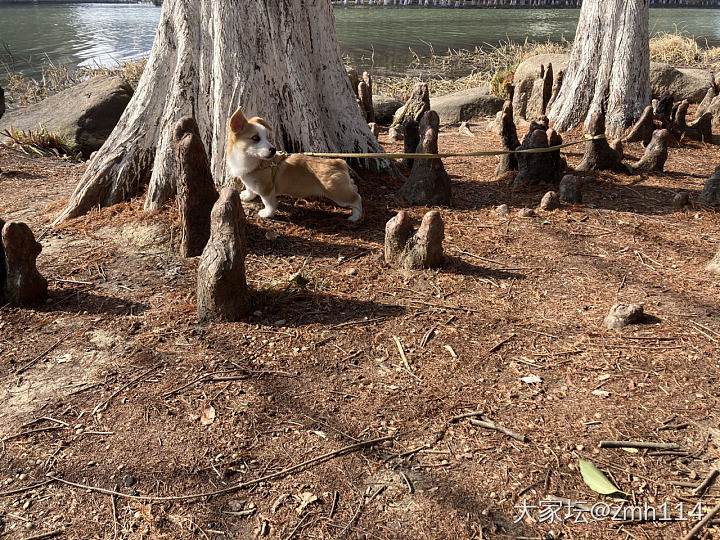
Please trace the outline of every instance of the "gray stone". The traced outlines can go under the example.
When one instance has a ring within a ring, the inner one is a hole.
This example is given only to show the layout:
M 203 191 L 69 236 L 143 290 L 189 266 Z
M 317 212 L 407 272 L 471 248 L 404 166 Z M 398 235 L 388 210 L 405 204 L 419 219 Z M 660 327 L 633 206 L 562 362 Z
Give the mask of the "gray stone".
M 517 216 L 521 218 L 530 218 L 535 216 L 536 215 L 533 209 L 527 208 L 523 208 L 519 210 L 518 209 Z
M 557 209 L 561 207 L 560 200 L 558 194 L 554 191 L 550 191 L 545 194 L 542 199 L 540 203 L 539 208 L 544 211 L 552 211 Z
M 690 196 L 688 192 L 681 192 L 676 194 L 673 200 L 673 209 L 677 211 L 682 211 L 686 207 L 690 205 Z
M 706 95 L 707 90 L 713 83 L 712 75 L 708 70 L 693 68 L 676 68 L 668 64 L 651 62 L 650 71 L 652 97 L 659 98 L 666 92 L 672 95 L 675 101 L 687 100 L 692 103 L 700 103 Z
M 16 130 L 33 131 L 43 128 L 50 132 L 61 133 L 67 136 L 69 142 L 78 146 L 85 157 L 100 148 L 115 127 L 133 94 L 133 89 L 123 78 L 115 76 L 97 76 L 32 105 L 11 111 L 5 115 L 0 123 L 0 133 L 11 127 Z
M 570 204 L 578 204 L 582 203 L 582 187 L 584 183 L 584 179 L 573 175 L 565 175 L 562 179 L 559 186 L 559 193 L 558 197 L 560 201 Z
M 375 122 L 381 125 L 388 125 L 393 121 L 393 116 L 398 109 L 403 106 L 403 102 L 396 98 L 380 95 L 372 95 L 372 101 L 375 113 Z
M 502 109 L 504 100 L 496 96 L 490 95 L 487 87 L 478 87 L 438 97 L 433 97 L 432 105 L 432 109 L 438 113 L 441 124 L 457 123 L 470 120 L 477 117 L 484 116 L 493 116 Z
M 501 216 L 506 216 L 510 214 L 510 210 L 508 205 L 506 204 L 502 204 L 495 208 L 495 213 Z
M 631 324 L 638 322 L 643 318 L 644 312 L 643 306 L 639 304 L 632 304 L 628 305 L 622 304 L 616 304 L 612 306 L 608 315 L 604 320 L 605 327 L 609 329 L 619 329 Z

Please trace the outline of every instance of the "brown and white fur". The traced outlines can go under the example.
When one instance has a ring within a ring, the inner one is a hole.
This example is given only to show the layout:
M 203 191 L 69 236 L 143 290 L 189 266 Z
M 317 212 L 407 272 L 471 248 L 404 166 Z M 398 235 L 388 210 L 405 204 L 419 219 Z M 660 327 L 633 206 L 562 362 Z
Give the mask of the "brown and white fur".
M 278 152 L 268 138 L 270 127 L 262 118 L 254 117 L 247 121 L 241 108 L 237 109 L 228 122 L 228 138 L 226 154 L 227 164 L 231 175 L 242 180 L 245 187 L 240 196 L 243 201 L 250 201 L 260 196 L 265 207 L 257 214 L 268 219 L 275 214 L 278 204 L 277 195 L 288 195 L 298 198 L 323 197 L 331 200 L 340 206 L 353 209 L 349 221 L 356 222 L 362 218 L 362 200 L 350 175 L 348 164 L 344 160 L 315 158 L 298 154 L 292 154 L 279 164 L 274 172 L 269 163 Z

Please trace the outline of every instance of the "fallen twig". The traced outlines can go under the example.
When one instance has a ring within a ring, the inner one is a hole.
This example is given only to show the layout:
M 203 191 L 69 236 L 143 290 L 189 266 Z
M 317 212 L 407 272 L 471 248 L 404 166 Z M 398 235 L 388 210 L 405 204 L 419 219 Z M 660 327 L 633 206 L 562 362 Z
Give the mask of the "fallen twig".
M 461 420 L 466 418 L 470 418 L 480 416 L 481 416 L 485 413 L 482 411 L 474 411 L 466 413 L 465 413 L 458 415 L 455 416 L 450 419 L 448 423 L 455 423 Z
M 631 448 L 642 449 L 665 450 L 678 450 L 682 447 L 675 443 L 658 443 L 638 441 L 602 441 L 598 444 L 600 448 Z
M 146 376 L 152 372 L 156 370 L 164 364 L 164 361 L 160 361 L 137 377 L 122 386 L 117 390 L 107 399 L 95 406 L 92 412 L 93 415 L 106 409 L 110 402 L 118 395 L 123 391 L 142 379 Z
M 697 488 L 693 490 L 693 495 L 697 497 L 702 497 L 710 486 L 714 483 L 717 477 L 720 473 L 717 469 L 713 470 Z
M 54 480 L 50 479 L 39 483 L 34 484 L 24 487 L 8 491 L 0 492 L 0 497 L 4 497 L 26 492 L 48 484 L 53 482 Z
M 700 522 L 694 527 L 691 530 L 682 540 L 695 540 L 698 536 L 699 532 L 707 525 L 711 522 L 718 513 L 720 513 L 720 504 L 719 504 L 707 513 Z
M 95 492 L 127 499 L 150 502 L 156 502 L 190 500 L 212 497 L 249 488 L 263 482 L 283 477 L 303 468 L 358 450 L 374 446 L 393 439 L 393 435 L 353 444 L 302 462 L 277 472 L 269 474 L 253 480 L 237 484 L 215 491 L 187 495 L 160 497 L 136 495 L 131 495 L 98 487 L 72 482 L 56 476 L 47 475 L 50 479 L 70 486 Z
M 470 419 L 470 424 L 474 426 L 497 431 L 502 433 L 520 442 L 527 443 L 528 439 L 526 435 L 519 433 L 498 425 L 488 418 L 482 415 L 481 420 Z
M 59 529 L 57 530 L 29 537 L 24 540 L 44 540 L 57 537 L 64 533 L 65 530 Z
M 64 341 L 78 330 L 73 330 L 68 333 L 55 342 L 52 346 L 48 348 L 15 371 L 15 374 L 18 375 L 22 373 L 34 365 L 52 351 Z

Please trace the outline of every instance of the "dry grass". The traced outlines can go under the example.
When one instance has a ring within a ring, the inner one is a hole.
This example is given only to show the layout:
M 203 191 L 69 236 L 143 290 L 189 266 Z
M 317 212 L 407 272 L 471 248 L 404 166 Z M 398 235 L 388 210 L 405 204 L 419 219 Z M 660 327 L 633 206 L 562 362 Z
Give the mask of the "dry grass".
M 16 130 L 11 127 L 0 134 L 9 139 L 8 145 L 18 148 L 27 154 L 32 154 L 40 156 L 56 156 L 60 157 L 64 156 L 73 160 L 79 161 L 82 157 L 81 152 L 77 145 L 69 140 L 65 134 L 60 133 L 50 132 L 43 128 L 32 131 L 26 131 Z
M 696 39 L 676 30 L 674 33 L 661 33 L 651 39 L 650 46 L 651 60 L 681 66 L 715 68 L 720 61 L 720 47 L 702 47 Z
M 8 101 L 20 105 L 25 105 L 38 102 L 53 94 L 57 93 L 95 76 L 102 75 L 118 75 L 124 77 L 135 89 L 147 63 L 146 57 L 124 63 L 115 68 L 109 68 L 103 67 L 90 69 L 84 68 L 72 69 L 63 64 L 57 65 L 50 63 L 43 67 L 42 76 L 40 80 L 33 79 L 21 73 L 8 73 L 7 97 Z
M 444 54 L 437 56 L 431 46 L 429 57 L 422 57 L 416 53 L 408 69 L 419 74 L 415 76 L 395 77 L 376 77 L 376 86 L 379 93 L 400 98 L 404 100 L 412 93 L 412 89 L 417 82 L 428 82 L 431 94 L 439 96 L 476 87 L 482 84 L 490 85 L 493 93 L 502 96 L 504 91 L 504 82 L 512 82 L 512 74 L 519 64 L 528 58 L 541 54 L 556 54 L 569 53 L 573 43 L 568 41 L 537 43 L 526 41 L 522 43 L 508 41 L 496 46 L 487 45 L 470 50 L 449 50 Z M 677 30 L 675 32 L 658 34 L 650 40 L 651 61 L 680 66 L 717 69 L 720 65 L 720 47 L 703 47 L 697 39 Z M 471 74 L 458 76 L 463 73 Z

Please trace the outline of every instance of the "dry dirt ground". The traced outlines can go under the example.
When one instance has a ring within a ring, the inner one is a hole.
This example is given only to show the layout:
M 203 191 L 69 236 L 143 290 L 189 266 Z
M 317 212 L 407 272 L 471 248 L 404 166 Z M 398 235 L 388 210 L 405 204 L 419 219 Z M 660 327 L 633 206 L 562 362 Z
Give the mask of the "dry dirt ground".
M 44 246 L 38 266 L 50 282 L 49 299 L 40 309 L 0 308 L 0 538 L 135 538 L 487 539 L 492 538 L 680 539 L 697 521 L 697 502 L 705 512 L 720 500 L 720 485 L 714 483 L 701 498 L 692 492 L 720 463 L 719 361 L 720 329 L 720 279 L 704 269 L 720 245 L 720 216 L 705 208 L 672 211 L 673 194 L 685 189 L 695 197 L 719 161 L 717 146 L 686 143 L 671 150 L 666 173 L 652 176 L 603 174 L 585 189 L 585 203 L 525 219 L 515 216 L 518 208 L 536 207 L 547 188 L 518 192 L 493 177 L 495 158 L 447 159 L 446 166 L 453 178 L 453 207 L 440 209 L 446 223 L 446 264 L 440 269 L 404 274 L 381 260 L 385 222 L 396 213 L 398 180 L 364 174 L 360 189 L 366 203 L 367 218 L 358 226 L 348 226 L 345 211 L 321 202 L 285 201 L 276 221 L 261 220 L 249 209 L 248 279 L 255 292 L 255 313 L 247 322 L 199 324 L 195 311 L 196 260 L 177 257 L 177 214 L 172 206 L 150 216 L 142 212 L 142 200 L 100 210 L 54 231 L 48 226 L 76 185 L 84 166 L 0 148 L 0 217 L 28 222 Z M 591 460 L 628 495 L 625 500 L 597 495 L 582 481 L 577 458 Z M 442 129 L 441 150 L 498 149 L 498 137 L 475 126 L 476 138 L 461 137 L 453 125 Z M 606 331 L 601 321 L 617 301 L 644 303 L 647 319 L 620 331 Z M 601 439 L 677 443 L 676 451 L 599 449 Z M 527 443 L 452 417 L 479 410 L 496 423 L 527 436 Z M 348 446 L 387 437 L 384 441 L 286 471 L 291 467 Z M 128 496 L 174 497 L 234 488 L 227 493 L 193 500 L 140 500 Z M 622 506 L 657 508 L 656 519 L 623 510 L 613 519 L 604 512 Z M 581 145 L 564 152 L 571 165 L 580 162 Z M 514 213 L 500 218 L 493 208 L 507 202 Z M 720 527 L 709 525 L 705 537 L 720 538 Z M 420 220 L 427 208 L 410 208 L 413 217 Z

